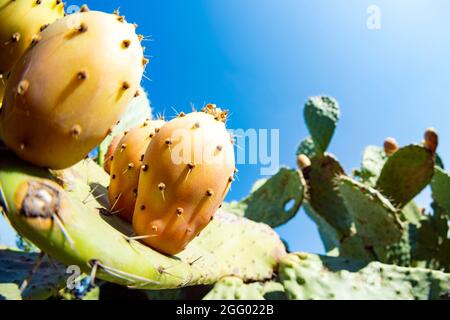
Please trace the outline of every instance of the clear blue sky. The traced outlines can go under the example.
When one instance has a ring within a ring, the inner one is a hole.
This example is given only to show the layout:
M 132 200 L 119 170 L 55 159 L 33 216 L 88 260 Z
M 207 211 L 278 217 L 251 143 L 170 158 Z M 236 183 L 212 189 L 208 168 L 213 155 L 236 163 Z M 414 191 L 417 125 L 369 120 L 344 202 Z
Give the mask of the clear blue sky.
M 119 0 L 99 1 L 88 0 L 84 1 L 68 1 L 68 5 L 87 3 L 93 9 L 111 11 L 119 7 L 128 20 L 139 24 L 139 32 L 153 39 L 145 44 L 152 61 L 147 69 L 151 81 L 144 82 L 155 110 L 169 116 L 173 114 L 173 109 L 189 111 L 191 102 L 200 107 L 204 102 L 213 102 L 231 110 L 232 116 L 229 125 L 233 128 L 280 128 L 281 164 L 295 166 L 295 152 L 298 142 L 308 134 L 302 118 L 302 105 L 309 95 L 328 94 L 337 98 L 342 107 L 342 119 L 330 149 L 341 161 L 348 171 L 359 165 L 362 152 L 367 144 L 381 144 L 386 136 L 395 136 L 401 144 L 420 141 L 425 128 L 432 126 L 437 128 L 442 137 L 440 151 L 446 164 L 450 166 L 450 103 L 448 97 L 450 90 L 450 2 L 446 0 L 370 0 L 281 0 L 165 0 L 155 1 Z M 278 231 L 290 243 L 291 249 L 318 252 L 323 251 L 315 226 L 301 212 L 294 220 Z M 259 178 L 259 166 L 240 166 L 239 180 L 233 187 L 229 199 L 238 199 L 246 195 L 253 182 Z M 378 5 L 381 11 L 381 30 L 369 30 L 366 25 L 368 7 L 373 4 Z M 419 200 L 425 204 L 428 200 L 426 194 Z

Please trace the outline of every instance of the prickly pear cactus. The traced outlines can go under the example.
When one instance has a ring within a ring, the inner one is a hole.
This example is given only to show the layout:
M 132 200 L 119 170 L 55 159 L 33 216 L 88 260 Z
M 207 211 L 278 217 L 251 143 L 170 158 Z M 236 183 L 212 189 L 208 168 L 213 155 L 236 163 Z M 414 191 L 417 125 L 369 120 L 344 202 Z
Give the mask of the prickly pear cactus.
M 62 1 L 48 0 L 0 0 L 0 107 L 2 101 L 4 86 L 14 65 L 26 50 L 34 43 L 40 39 L 40 33 L 50 24 L 64 16 L 64 5 Z
M 3 107 L 0 116 L 0 134 L 5 144 L 21 158 L 40 166 L 56 169 L 66 168 L 80 161 L 105 138 L 138 91 L 145 64 L 140 39 L 136 34 L 134 25 L 126 23 L 123 18 L 116 15 L 92 11 L 85 11 L 64 17 L 50 25 L 41 34 L 40 40 L 20 59 L 13 70 L 6 89 Z
M 37 253 L 27 253 L 6 248 L 0 248 L 0 300 L 4 299 L 11 300 L 40 300 L 48 298 L 56 294 L 62 288 L 66 285 L 66 278 L 65 271 L 61 264 L 51 261 L 48 257 L 44 257 Z
M 282 284 L 274 281 L 270 281 L 262 283 L 256 282 L 249 284 L 244 283 L 241 278 L 233 277 L 228 277 L 220 280 L 208 294 L 202 299 L 207 300 L 280 300 L 286 298 Z
M 304 116 L 306 124 L 310 132 L 317 154 L 323 154 L 327 149 L 332 139 L 338 120 L 339 122 L 340 114 L 339 105 L 335 99 L 327 96 L 319 96 L 310 98 L 305 105 L 304 112 Z
M 279 172 L 269 179 L 261 181 L 253 189 L 249 196 L 239 202 L 233 202 L 226 205 L 233 211 L 238 211 L 237 214 L 257 222 L 262 222 L 267 224 L 272 227 L 277 227 L 286 223 L 295 216 L 299 210 L 302 203 L 304 192 L 304 180 L 300 171 L 285 168 L 281 168 Z
M 112 216 L 106 195 L 106 187 L 108 177 L 101 168 L 91 161 L 85 161 L 64 173 L 58 172 L 51 176 L 48 171 L 31 167 L 12 156 L 3 153 L 0 159 L 0 182 L 4 196 L 3 206 L 12 224 L 20 233 L 34 242 L 39 248 L 67 265 L 79 265 L 83 272 L 90 274 L 93 268 L 97 268 L 97 278 L 140 289 L 167 289 L 202 284 L 212 284 L 224 276 L 237 276 L 247 281 L 259 281 L 270 279 L 279 260 L 285 253 L 284 247 L 278 236 L 268 226 L 250 221 L 225 212 L 219 212 L 201 235 L 189 244 L 186 249 L 175 257 L 165 256 L 140 243 L 131 230 L 131 226 L 116 216 Z M 87 169 L 88 175 L 82 172 Z
M 397 207 L 402 208 L 407 204 L 425 188 L 430 183 L 434 173 L 434 153 L 425 147 L 417 145 L 411 145 L 400 149 L 388 158 L 381 172 L 375 187 L 379 190 Z
M 284 286 L 287 296 L 292 299 L 359 300 L 418 300 L 439 299 L 448 294 L 450 287 L 450 275 L 442 272 L 418 268 L 407 268 L 382 264 L 378 262 L 367 263 L 348 259 L 314 255 L 305 253 L 297 253 L 285 256 L 280 265 L 280 279 Z
M 114 153 L 109 159 L 111 163 L 110 182 L 108 191 L 110 204 L 113 204 L 114 210 L 119 215 L 131 222 L 134 213 L 136 198 L 137 200 L 139 178 L 146 150 L 158 130 L 162 127 L 165 122 L 160 120 L 148 120 L 129 131 L 124 132 L 124 137 L 120 140 Z
M 152 139 L 144 158 L 140 173 L 138 193 L 133 220 L 133 226 L 137 234 L 142 237 L 144 242 L 153 248 L 167 254 L 175 254 L 183 250 L 190 241 L 199 235 L 212 219 L 214 214 L 221 205 L 234 180 L 235 165 L 234 158 L 234 149 L 222 118 L 225 114 L 213 105 L 208 105 L 203 112 L 195 112 L 187 115 L 182 114 L 164 125 Z

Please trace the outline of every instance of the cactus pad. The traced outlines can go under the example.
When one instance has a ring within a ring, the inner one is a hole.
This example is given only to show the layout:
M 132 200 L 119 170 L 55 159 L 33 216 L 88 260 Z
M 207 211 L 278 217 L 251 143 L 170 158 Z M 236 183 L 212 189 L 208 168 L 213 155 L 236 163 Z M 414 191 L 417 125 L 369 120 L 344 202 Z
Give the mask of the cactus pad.
M 440 207 L 446 211 L 449 219 L 450 219 L 450 175 L 440 168 L 436 166 L 434 175 L 431 184 L 433 199 L 437 202 Z
M 307 156 L 309 158 L 313 158 L 316 154 L 316 148 L 313 141 L 311 137 L 308 137 L 302 141 L 298 147 L 297 152 L 297 156 L 302 154 Z
M 304 112 L 304 116 L 306 124 L 310 132 L 317 154 L 323 154 L 327 149 L 332 139 L 338 120 L 339 122 L 340 112 L 338 102 L 330 97 L 320 96 L 310 98 L 305 105 Z
M 386 198 L 385 198 L 377 191 L 360 183 L 355 181 L 350 178 L 342 176 L 339 180 L 339 190 L 349 211 L 353 215 L 357 231 L 366 245 L 387 245 L 395 243 L 399 241 L 402 235 L 403 228 L 399 218 L 399 213 Z
M 336 178 L 344 174 L 344 170 L 336 159 L 330 155 L 326 155 L 322 157 L 317 156 L 312 159 L 312 163 L 309 174 L 308 184 L 309 202 L 314 211 L 323 218 L 326 222 L 340 233 L 340 237 L 351 234 L 352 218 L 338 192 L 336 192 Z
M 416 268 L 407 268 L 373 262 L 368 264 L 342 258 L 328 257 L 302 253 L 285 255 L 280 266 L 280 278 L 285 288 L 286 293 L 290 299 L 308 299 L 367 300 L 377 300 L 390 299 L 394 300 L 417 299 L 425 300 L 432 299 L 439 299 L 448 293 L 450 286 L 450 275 L 438 271 Z
M 299 210 L 303 200 L 304 188 L 300 171 L 282 168 L 278 173 L 258 186 L 249 196 L 240 202 L 242 210 L 245 212 L 245 217 L 254 221 L 266 223 L 272 227 L 277 227 L 289 221 Z
M 370 146 L 365 149 L 362 160 L 361 169 L 358 175 L 362 182 L 367 184 L 372 187 L 375 186 L 379 176 L 387 159 L 386 155 L 383 149 L 379 147 L 375 146 Z
M 3 154 L 0 161 L 0 181 L 8 207 L 7 214 L 14 227 L 23 235 L 30 239 L 42 250 L 64 263 L 70 265 L 77 265 L 87 274 L 93 266 L 97 266 L 97 277 L 104 280 L 142 289 L 168 289 L 199 284 L 211 284 L 225 276 L 237 276 L 247 281 L 261 281 L 272 277 L 273 269 L 285 252 L 284 246 L 277 235 L 266 225 L 258 224 L 225 212 L 218 212 L 213 222 L 182 252 L 174 257 L 165 256 L 142 244 L 133 238 L 131 227 L 118 217 L 110 215 L 104 205 L 107 201 L 104 194 L 103 198 L 93 197 L 87 200 L 84 193 L 96 184 L 101 186 L 97 190 L 105 187 L 107 176 L 100 167 L 92 168 L 93 163 L 85 168 L 92 171 L 91 178 L 96 177 L 95 171 L 104 173 L 106 178 L 100 175 L 98 182 L 90 180 L 85 188 L 63 183 L 66 188 L 72 188 L 71 192 L 65 191 L 56 183 L 44 178 L 48 173 L 40 169 L 34 169 L 19 160 Z M 86 181 L 77 171 L 86 166 L 81 164 L 65 176 L 58 174 L 68 180 L 71 175 L 75 181 Z M 60 182 L 65 180 L 55 179 Z
M 377 182 L 376 188 L 382 192 L 382 194 L 390 200 L 394 206 L 401 208 L 407 204 L 429 184 L 434 174 L 434 154 L 429 150 L 422 146 L 416 145 L 409 145 L 399 150 L 389 157 L 384 166 Z

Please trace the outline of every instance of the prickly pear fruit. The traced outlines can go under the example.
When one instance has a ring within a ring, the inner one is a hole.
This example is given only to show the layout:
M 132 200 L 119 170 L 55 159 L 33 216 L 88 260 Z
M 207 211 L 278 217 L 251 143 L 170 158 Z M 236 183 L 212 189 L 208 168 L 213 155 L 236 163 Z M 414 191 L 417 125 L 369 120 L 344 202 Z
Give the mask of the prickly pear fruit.
M 138 90 L 145 64 L 140 39 L 136 34 L 134 25 L 126 23 L 123 18 L 116 15 L 92 11 L 85 11 L 64 17 L 52 24 L 41 33 L 41 40 L 20 59 L 13 70 L 6 89 L 3 107 L 0 116 L 0 134 L 4 142 L 23 159 L 37 165 L 54 169 L 66 168 L 80 161 L 107 136 L 111 128 L 118 120 Z
M 235 166 L 233 146 L 225 126 L 226 113 L 212 105 L 208 105 L 202 112 L 195 112 L 188 115 L 182 114 L 178 117 L 165 124 L 155 136 L 146 151 L 139 181 L 138 195 L 133 218 L 133 226 L 136 233 L 143 238 L 144 242 L 153 248 L 163 253 L 173 255 L 183 250 L 208 224 L 226 196 L 234 179 Z
M 111 172 L 111 157 L 113 157 L 115 151 L 124 135 L 124 131 L 114 137 L 111 141 L 104 156 L 104 169 L 109 175 Z
M 61 18 L 64 17 L 64 5 L 62 1 L 50 0 L 0 0 L 0 83 L 0 106 L 1 102 L 4 81 L 6 81 L 11 70 L 17 61 L 33 42 L 39 41 L 40 32 L 45 29 L 48 25 Z
M 426 148 L 434 153 L 436 153 L 437 148 L 439 143 L 439 138 L 437 133 L 435 129 L 433 128 L 428 128 L 425 133 L 424 136 L 424 145 Z
M 113 211 L 118 213 L 122 217 L 131 222 L 134 210 L 136 199 L 138 192 L 138 185 L 140 172 L 145 153 L 151 140 L 156 133 L 155 131 L 162 127 L 165 122 L 160 120 L 148 121 L 125 133 L 114 152 L 113 156 L 110 157 L 111 167 L 109 190 L 109 198 L 110 202 L 113 206 Z
M 394 138 L 389 137 L 385 139 L 384 144 L 384 149 L 385 153 L 387 156 L 391 156 L 393 154 L 399 149 L 399 146 L 397 142 Z

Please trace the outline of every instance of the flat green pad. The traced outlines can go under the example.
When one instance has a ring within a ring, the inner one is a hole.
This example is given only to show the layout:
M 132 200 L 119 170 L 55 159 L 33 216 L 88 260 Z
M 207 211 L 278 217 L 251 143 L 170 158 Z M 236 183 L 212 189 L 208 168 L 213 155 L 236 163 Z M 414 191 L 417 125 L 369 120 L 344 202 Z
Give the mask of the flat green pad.
M 308 137 L 302 141 L 298 147 L 296 155 L 305 155 L 309 158 L 311 159 L 312 158 L 316 155 L 316 148 L 313 141 L 311 137 Z
M 353 215 L 356 226 L 357 232 L 367 246 L 381 245 L 391 245 L 401 240 L 403 228 L 399 218 L 399 213 L 386 198 L 385 198 L 376 190 L 366 186 L 347 177 L 343 176 L 339 180 L 338 184 L 340 193 L 342 196 L 349 211 Z
M 336 183 L 336 179 L 340 176 L 344 174 L 344 170 L 335 158 L 330 155 L 324 155 L 323 157 L 317 156 L 312 159 L 312 164 L 310 169 L 308 182 L 309 186 L 309 202 L 314 211 L 325 220 L 328 224 L 334 228 L 340 233 L 340 237 L 346 236 L 351 234 L 352 218 L 338 192 L 336 192 L 337 187 Z
M 387 157 L 383 149 L 379 147 L 375 146 L 369 146 L 364 150 L 361 166 L 361 170 L 358 175 L 362 182 L 372 187 L 375 186 L 380 174 L 387 159 Z
M 300 171 L 285 168 L 281 168 L 278 173 L 258 186 L 248 197 L 241 201 L 243 206 L 242 208 L 245 212 L 245 217 L 254 221 L 265 223 L 272 227 L 277 227 L 287 222 L 294 217 L 299 210 L 302 203 L 304 192 L 304 186 Z
M 435 163 L 434 158 L 434 154 L 423 146 L 415 145 L 410 145 L 400 149 L 387 159 L 377 182 L 376 189 L 380 190 L 384 196 L 388 198 L 394 206 L 402 208 L 412 200 L 430 183 L 433 176 Z
M 67 277 L 64 268 L 58 264 L 52 264 L 46 257 L 42 260 L 36 272 L 29 278 L 30 273 L 36 265 L 39 254 L 35 253 L 28 253 L 7 249 L 0 249 L 0 300 L 4 299 L 9 300 L 19 300 L 23 299 L 28 300 L 43 300 L 48 298 L 57 294 L 59 290 L 65 286 Z M 20 287 L 25 279 L 31 279 L 23 292 L 20 291 Z
M 374 262 L 368 264 L 363 262 L 353 261 L 348 259 L 322 256 L 300 253 L 286 255 L 281 262 L 279 276 L 285 288 L 285 292 L 290 299 L 303 300 L 407 300 L 419 299 L 423 300 L 438 299 L 448 294 L 450 286 L 450 275 L 443 272 L 417 268 L 408 268 Z
M 12 224 L 19 233 L 32 241 L 42 250 L 67 265 L 78 265 L 84 273 L 89 274 L 94 263 L 98 266 L 97 277 L 103 280 L 142 289 L 168 289 L 203 284 L 212 284 L 224 276 L 237 276 L 246 281 L 261 281 L 272 278 L 274 268 L 285 253 L 285 249 L 277 234 L 269 226 L 244 219 L 223 211 L 217 213 L 214 219 L 202 233 L 182 252 L 176 256 L 171 257 L 163 255 L 135 240 L 129 238 L 132 234 L 131 226 L 116 216 L 110 216 L 104 206 L 107 202 L 102 168 L 91 164 L 87 168 L 96 172 L 90 172 L 90 189 L 81 187 L 83 179 L 82 166 L 78 166 L 58 175 L 57 181 L 65 186 L 72 185 L 71 191 L 66 191 L 47 179 L 36 177 L 49 175 L 45 170 L 37 169 L 3 153 L 0 159 L 0 181 L 9 209 L 7 215 Z M 33 207 L 34 204 L 46 203 L 49 198 L 57 204 L 55 211 L 50 210 L 52 218 L 38 216 L 49 214 L 46 206 Z M 27 194 L 19 204 L 16 199 L 19 189 Z M 99 181 L 93 182 L 94 176 Z
M 441 208 L 445 210 L 449 219 L 450 219 L 450 175 L 442 169 L 436 166 L 434 175 L 431 184 L 433 198 L 438 204 Z
M 338 120 L 339 122 L 340 112 L 338 102 L 333 98 L 325 96 L 319 96 L 317 97 L 311 97 L 305 105 L 304 112 L 304 118 L 318 154 L 323 154 L 327 149 L 332 139 Z
M 244 283 L 241 278 L 232 277 L 228 277 L 220 280 L 208 294 L 202 299 L 207 300 L 279 300 L 285 298 L 284 287 L 279 283 L 272 281 L 261 283 L 257 282 L 249 284 Z

